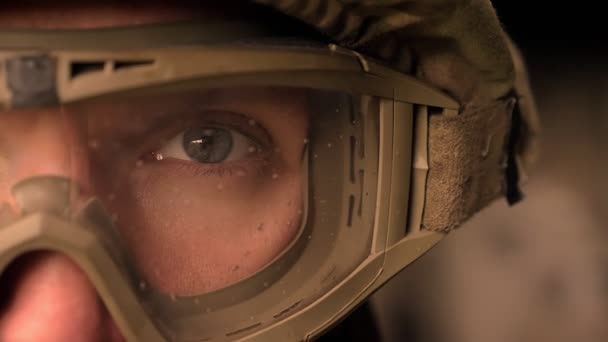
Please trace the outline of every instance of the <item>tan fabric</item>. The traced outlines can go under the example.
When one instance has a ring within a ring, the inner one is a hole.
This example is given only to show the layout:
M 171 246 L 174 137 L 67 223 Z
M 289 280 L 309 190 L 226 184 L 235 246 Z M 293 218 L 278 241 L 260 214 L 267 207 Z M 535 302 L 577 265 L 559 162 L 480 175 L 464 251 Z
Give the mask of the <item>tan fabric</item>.
M 339 44 L 381 61 L 403 72 L 412 74 L 446 92 L 459 101 L 461 108 L 458 116 L 440 115 L 431 117 L 429 130 L 430 140 L 429 152 L 430 166 L 423 224 L 427 229 L 447 231 L 456 227 L 501 194 L 510 193 L 510 199 L 516 199 L 518 174 L 513 172 L 517 160 L 527 163 L 531 160 L 528 148 L 535 146 L 532 138 L 538 129 L 534 104 L 521 61 L 514 60 L 517 56 L 499 22 L 490 0 L 253 0 L 296 18 L 316 28 Z M 515 113 L 518 127 L 511 131 L 512 111 L 511 99 L 521 98 L 523 107 Z M 518 137 L 517 132 L 524 134 L 515 141 L 508 141 L 512 137 Z M 509 147 L 518 154 L 509 156 Z M 516 73 L 518 84 L 515 88 Z
M 514 100 L 494 101 L 486 106 L 455 115 L 431 115 L 429 126 L 429 151 L 430 165 L 427 183 L 427 195 L 423 223 L 425 228 L 435 230 L 448 231 L 456 227 L 470 217 L 470 215 L 487 205 L 506 190 L 505 176 L 507 164 L 506 151 L 508 143 Z M 475 132 L 470 135 L 462 132 Z

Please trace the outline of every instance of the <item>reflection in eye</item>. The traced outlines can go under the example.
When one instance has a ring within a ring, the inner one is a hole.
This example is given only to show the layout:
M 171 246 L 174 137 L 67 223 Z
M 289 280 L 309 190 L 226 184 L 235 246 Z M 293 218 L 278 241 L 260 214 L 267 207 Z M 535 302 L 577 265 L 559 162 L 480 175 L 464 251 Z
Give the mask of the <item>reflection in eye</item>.
M 231 129 L 207 126 L 187 129 L 173 138 L 156 153 L 158 159 L 171 158 L 194 161 L 201 163 L 209 164 L 233 161 L 237 161 L 243 159 L 249 154 L 258 150 L 256 143 L 249 138 Z

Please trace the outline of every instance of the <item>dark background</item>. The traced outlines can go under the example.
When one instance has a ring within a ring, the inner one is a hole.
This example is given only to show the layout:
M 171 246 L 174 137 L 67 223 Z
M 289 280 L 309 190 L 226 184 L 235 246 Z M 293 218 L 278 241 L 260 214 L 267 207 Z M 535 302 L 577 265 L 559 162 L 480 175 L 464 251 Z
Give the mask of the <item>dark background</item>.
M 584 1 L 576 2 L 506 1 L 493 1 L 505 29 L 520 48 L 525 58 L 543 127 L 540 159 L 525 188 L 526 200 L 511 209 L 503 202 L 496 203 L 447 238 L 437 247 L 399 275 L 372 298 L 386 341 L 489 342 L 581 341 L 590 342 L 608 341 L 608 229 L 608 156 L 608 76 L 607 17 L 599 2 Z

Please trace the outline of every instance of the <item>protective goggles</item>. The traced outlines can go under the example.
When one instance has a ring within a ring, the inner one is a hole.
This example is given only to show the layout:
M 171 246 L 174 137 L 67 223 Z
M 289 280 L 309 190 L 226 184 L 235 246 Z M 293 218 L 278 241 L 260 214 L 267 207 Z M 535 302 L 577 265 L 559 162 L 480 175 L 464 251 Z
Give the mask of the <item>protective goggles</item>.
M 41 250 L 57 251 L 70 257 L 89 278 L 128 341 L 297 341 L 315 338 L 352 310 L 372 292 L 444 237 L 421 227 L 427 182 L 429 112 L 453 116 L 459 105 L 451 98 L 411 77 L 393 71 L 348 50 L 333 45 L 316 47 L 274 44 L 179 44 L 157 47 L 161 33 L 149 34 L 140 28 L 139 40 L 127 39 L 116 31 L 112 43 L 91 40 L 89 33 L 49 34 L 44 39 L 24 34 L 5 34 L 0 59 L 0 171 L 0 176 L 24 172 L 31 163 L 46 163 L 52 151 L 59 151 L 70 173 L 23 176 L 15 184 L 0 179 L 0 270 L 25 253 Z M 25 147 L 40 143 L 40 155 L 19 153 Z M 116 46 L 122 39 L 136 46 Z

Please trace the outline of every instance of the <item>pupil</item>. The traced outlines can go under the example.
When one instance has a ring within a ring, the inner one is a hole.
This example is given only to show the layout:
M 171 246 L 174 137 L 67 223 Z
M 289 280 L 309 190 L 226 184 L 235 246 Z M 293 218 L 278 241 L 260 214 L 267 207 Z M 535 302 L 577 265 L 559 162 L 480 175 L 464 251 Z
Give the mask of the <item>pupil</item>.
M 186 153 L 193 160 L 203 163 L 218 163 L 224 161 L 229 155 L 232 149 L 233 141 L 232 136 L 229 131 L 221 128 L 205 127 L 201 128 L 195 128 L 187 130 L 184 134 L 183 146 Z

